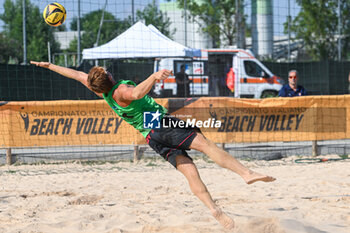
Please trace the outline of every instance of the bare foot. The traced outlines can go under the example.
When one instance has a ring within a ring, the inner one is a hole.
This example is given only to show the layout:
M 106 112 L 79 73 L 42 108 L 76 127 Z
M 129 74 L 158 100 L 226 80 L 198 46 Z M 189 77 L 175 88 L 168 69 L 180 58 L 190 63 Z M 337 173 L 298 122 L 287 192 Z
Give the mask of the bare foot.
M 212 211 L 212 214 L 219 223 L 227 230 L 233 230 L 235 225 L 233 219 L 232 219 L 223 212 L 220 208 L 216 208 L 216 209 Z
M 245 180 L 245 182 L 248 184 L 252 184 L 258 181 L 268 182 L 272 182 L 276 180 L 274 177 L 269 176 L 258 173 L 250 170 L 249 172 L 250 173 L 241 177 Z

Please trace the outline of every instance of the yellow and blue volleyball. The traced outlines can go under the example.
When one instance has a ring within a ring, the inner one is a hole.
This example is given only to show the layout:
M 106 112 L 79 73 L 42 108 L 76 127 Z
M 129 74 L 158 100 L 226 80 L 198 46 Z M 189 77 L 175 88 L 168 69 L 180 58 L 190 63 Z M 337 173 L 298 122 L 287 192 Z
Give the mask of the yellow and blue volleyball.
M 64 7 L 61 4 L 57 3 L 49 3 L 45 8 L 43 12 L 43 17 L 46 23 L 51 26 L 55 26 L 55 27 L 60 25 L 65 21 L 66 17 L 66 11 Z

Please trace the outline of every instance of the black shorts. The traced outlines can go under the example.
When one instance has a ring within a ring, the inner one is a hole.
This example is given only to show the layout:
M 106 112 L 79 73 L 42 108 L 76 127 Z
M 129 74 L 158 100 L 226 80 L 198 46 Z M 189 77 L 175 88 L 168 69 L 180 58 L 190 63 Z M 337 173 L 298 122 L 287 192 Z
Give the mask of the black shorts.
M 183 155 L 191 159 L 185 150 L 190 150 L 190 146 L 195 137 L 200 130 L 197 128 L 166 128 L 162 127 L 158 129 L 152 129 L 148 135 L 147 134 L 146 140 L 150 147 L 163 157 L 166 160 L 176 168 L 176 157 L 179 155 Z M 181 120 L 172 117 L 172 120 L 181 121 Z

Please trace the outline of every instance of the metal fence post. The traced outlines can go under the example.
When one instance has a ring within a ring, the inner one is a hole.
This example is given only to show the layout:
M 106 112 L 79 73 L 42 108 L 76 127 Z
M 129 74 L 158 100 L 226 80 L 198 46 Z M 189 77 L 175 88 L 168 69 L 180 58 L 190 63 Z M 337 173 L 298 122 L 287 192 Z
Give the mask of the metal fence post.
M 318 156 L 318 147 L 317 142 L 318 141 L 314 140 L 312 142 L 312 156 L 314 157 Z
M 139 146 L 138 145 L 134 145 L 134 157 L 133 162 L 136 163 L 140 160 L 140 153 Z
M 7 165 L 12 165 L 12 157 L 11 148 L 8 148 L 6 151 L 6 161 Z

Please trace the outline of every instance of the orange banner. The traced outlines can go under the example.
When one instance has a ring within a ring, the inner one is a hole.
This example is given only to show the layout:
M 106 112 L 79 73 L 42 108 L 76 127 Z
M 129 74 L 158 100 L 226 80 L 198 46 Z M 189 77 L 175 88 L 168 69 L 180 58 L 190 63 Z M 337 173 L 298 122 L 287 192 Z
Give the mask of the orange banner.
M 272 98 L 260 100 L 254 99 L 239 99 L 224 97 L 181 99 L 156 99 L 158 103 L 168 108 L 170 114 L 183 120 L 192 119 L 202 120 L 212 126 L 214 121 L 220 121 L 220 127 L 201 128 L 202 132 L 213 141 L 219 143 L 250 142 L 289 141 L 322 140 L 345 139 L 350 138 L 350 94 L 340 96 L 312 96 L 289 98 Z M 43 101 L 21 102 L 0 102 L 0 148 L 22 147 L 67 146 L 95 145 L 140 144 L 146 143 L 142 135 L 121 119 L 112 111 L 104 100 L 94 101 Z
M 20 102 L 9 102 L 0 106 L 0 147 L 5 148 L 15 147 L 60 146 L 67 146 L 92 145 L 143 144 L 146 142 L 143 136 L 131 126 L 121 119 L 108 105 L 104 100 L 98 100 L 94 101 L 42 101 Z M 157 102 L 165 106 L 168 100 L 162 99 Z
M 240 99 L 219 97 L 215 98 L 202 98 L 185 106 L 184 108 L 178 109 L 171 114 L 175 116 L 184 116 L 188 118 L 194 118 L 203 120 L 214 119 L 221 122 L 221 126 L 217 128 L 203 128 L 201 129 L 205 136 L 218 143 L 287 141 L 331 140 L 350 138 L 350 95 L 343 95 L 341 96 L 311 96 L 288 98 L 269 98 L 260 100 L 254 99 Z

